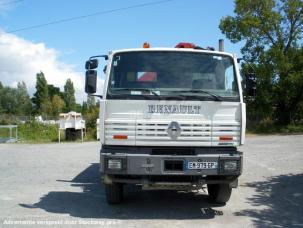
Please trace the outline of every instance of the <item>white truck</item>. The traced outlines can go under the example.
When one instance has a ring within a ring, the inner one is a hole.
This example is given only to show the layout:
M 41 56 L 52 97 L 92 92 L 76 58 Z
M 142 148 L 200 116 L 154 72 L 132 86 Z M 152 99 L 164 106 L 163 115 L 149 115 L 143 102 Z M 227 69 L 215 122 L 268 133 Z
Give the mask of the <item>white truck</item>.
M 107 65 L 104 69 L 105 75 L 105 81 L 102 95 L 95 95 L 101 97 L 100 108 L 100 139 L 101 143 L 100 160 L 100 169 L 105 187 L 107 202 L 111 204 L 120 203 L 123 199 L 123 188 L 125 184 L 141 185 L 143 190 L 181 190 L 185 191 L 198 190 L 207 187 L 210 198 L 216 203 L 226 203 L 229 199 L 233 188 L 237 187 L 238 179 L 242 171 L 242 153 L 236 148 L 245 141 L 246 109 L 243 99 L 240 75 L 236 56 L 222 51 L 215 51 L 211 48 L 204 49 L 189 43 L 180 43 L 174 48 L 150 48 L 146 42 L 143 48 L 118 50 L 109 52 L 109 55 L 93 56 L 86 62 L 86 82 L 85 89 L 88 94 L 95 94 L 97 77 L 98 58 L 103 57 L 108 60 Z

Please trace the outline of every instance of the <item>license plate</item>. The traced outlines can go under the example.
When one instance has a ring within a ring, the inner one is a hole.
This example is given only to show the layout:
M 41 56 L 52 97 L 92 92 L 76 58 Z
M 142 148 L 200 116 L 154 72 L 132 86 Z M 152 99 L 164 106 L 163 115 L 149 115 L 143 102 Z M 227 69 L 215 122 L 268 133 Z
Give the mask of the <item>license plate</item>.
M 187 169 L 193 169 L 191 170 L 200 169 L 217 169 L 218 165 L 218 163 L 216 162 L 188 162 L 187 165 Z

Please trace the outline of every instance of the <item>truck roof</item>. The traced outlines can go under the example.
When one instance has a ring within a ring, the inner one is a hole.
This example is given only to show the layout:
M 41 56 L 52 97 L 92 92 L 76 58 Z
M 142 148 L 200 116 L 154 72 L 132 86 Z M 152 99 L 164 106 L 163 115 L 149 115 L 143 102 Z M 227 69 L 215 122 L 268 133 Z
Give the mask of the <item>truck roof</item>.
M 205 50 L 189 48 L 174 48 L 160 47 L 157 47 L 153 48 L 140 48 L 124 49 L 114 50 L 109 53 L 112 54 L 113 54 L 125 52 L 135 52 L 142 51 L 146 52 L 151 51 L 165 51 L 182 52 L 186 52 L 199 53 L 203 53 L 219 55 L 223 55 L 233 57 L 236 55 L 234 54 L 233 54 L 225 52 L 215 51 L 209 50 Z

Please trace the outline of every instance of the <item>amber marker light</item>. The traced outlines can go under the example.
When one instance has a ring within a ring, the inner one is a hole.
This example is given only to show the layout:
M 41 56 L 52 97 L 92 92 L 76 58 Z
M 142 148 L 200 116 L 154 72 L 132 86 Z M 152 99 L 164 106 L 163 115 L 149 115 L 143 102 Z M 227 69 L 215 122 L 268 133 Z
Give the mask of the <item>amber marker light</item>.
M 226 141 L 233 140 L 233 137 L 229 136 L 220 136 L 219 139 L 221 141 Z
M 150 44 L 147 42 L 146 41 L 143 45 L 143 48 L 150 48 Z
M 128 139 L 128 136 L 126 135 L 113 135 L 113 139 L 123 140 Z

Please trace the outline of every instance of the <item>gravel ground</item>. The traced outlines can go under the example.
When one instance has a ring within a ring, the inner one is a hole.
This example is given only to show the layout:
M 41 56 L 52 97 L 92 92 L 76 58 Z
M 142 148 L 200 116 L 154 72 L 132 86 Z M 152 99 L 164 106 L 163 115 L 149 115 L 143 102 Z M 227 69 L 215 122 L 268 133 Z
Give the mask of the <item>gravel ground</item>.
M 98 167 L 100 143 L 84 143 L 38 144 L 0 144 L 0 227 L 132 227 L 268 227 L 303 227 L 303 135 L 297 135 L 293 136 L 253 136 L 247 138 L 245 146 L 240 148 L 244 153 L 244 171 L 239 181 L 239 188 L 235 189 L 229 202 L 224 206 L 210 203 L 205 194 L 183 193 L 174 193 L 167 191 L 150 191 L 140 192 L 137 188 L 129 187 L 126 192 L 126 202 L 120 205 L 110 206 L 105 203 L 105 196 L 103 187 L 100 183 Z

